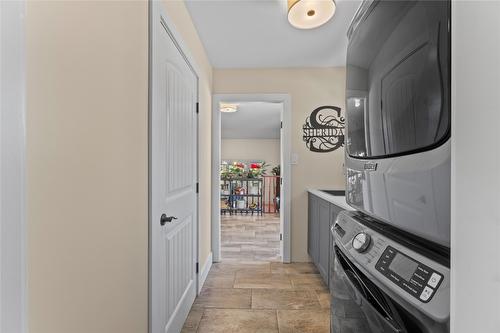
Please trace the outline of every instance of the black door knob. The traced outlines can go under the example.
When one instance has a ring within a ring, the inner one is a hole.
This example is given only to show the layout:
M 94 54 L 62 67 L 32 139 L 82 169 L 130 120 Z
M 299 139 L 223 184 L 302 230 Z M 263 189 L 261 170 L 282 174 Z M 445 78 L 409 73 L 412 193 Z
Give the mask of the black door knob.
M 168 223 L 173 222 L 171 221 L 177 219 L 177 217 L 171 216 L 169 216 L 165 215 L 167 214 L 162 214 L 160 220 L 160 225 L 163 226 L 168 222 Z

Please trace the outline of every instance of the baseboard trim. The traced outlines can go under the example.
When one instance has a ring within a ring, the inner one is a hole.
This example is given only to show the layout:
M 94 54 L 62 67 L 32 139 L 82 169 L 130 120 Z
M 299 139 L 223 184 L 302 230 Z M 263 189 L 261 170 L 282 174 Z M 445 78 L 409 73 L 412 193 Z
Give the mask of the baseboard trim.
M 200 271 L 199 277 L 198 292 L 198 294 L 201 290 L 204 284 L 212 265 L 213 259 L 212 252 L 210 252 L 207 258 Z

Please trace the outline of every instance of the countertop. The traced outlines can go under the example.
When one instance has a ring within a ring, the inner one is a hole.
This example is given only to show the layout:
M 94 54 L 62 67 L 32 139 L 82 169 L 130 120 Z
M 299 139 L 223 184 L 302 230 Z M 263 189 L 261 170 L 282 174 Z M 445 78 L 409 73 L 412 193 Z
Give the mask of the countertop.
M 345 196 L 334 196 L 324 192 L 318 189 L 308 189 L 308 192 L 327 201 L 340 207 L 346 210 L 349 210 L 354 211 L 355 209 L 347 204 L 346 199 L 345 201 Z

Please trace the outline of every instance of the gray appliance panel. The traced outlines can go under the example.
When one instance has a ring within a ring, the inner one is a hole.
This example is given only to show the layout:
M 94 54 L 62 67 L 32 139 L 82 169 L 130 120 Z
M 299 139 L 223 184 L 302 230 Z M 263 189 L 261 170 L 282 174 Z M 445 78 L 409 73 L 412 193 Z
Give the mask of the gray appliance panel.
M 361 271 L 374 283 L 403 307 L 412 311 L 416 310 L 432 320 L 442 323 L 449 323 L 450 309 L 450 270 L 446 267 L 388 238 L 356 221 L 352 216 L 357 213 L 353 212 L 343 211 L 338 216 L 336 222 L 332 227 L 332 233 L 335 239 L 335 243 L 342 251 L 356 266 Z M 424 267 L 428 269 L 430 274 L 434 273 L 439 274 L 440 278 L 436 287 L 431 288 L 427 279 L 424 286 L 432 289 L 431 297 L 424 301 L 413 295 L 403 288 L 392 279 L 380 271 L 380 260 L 387 249 L 392 249 L 400 253 L 418 263 L 420 267 Z M 365 252 L 360 253 L 355 250 L 352 245 L 353 238 L 360 232 L 365 232 L 371 236 L 371 241 L 369 246 Z M 338 233 L 335 228 L 343 230 Z
M 351 206 L 386 223 L 441 245 L 450 247 L 450 226 L 451 144 L 449 139 L 446 143 L 435 149 L 420 153 L 391 158 L 372 160 L 355 159 L 346 154 L 346 202 Z

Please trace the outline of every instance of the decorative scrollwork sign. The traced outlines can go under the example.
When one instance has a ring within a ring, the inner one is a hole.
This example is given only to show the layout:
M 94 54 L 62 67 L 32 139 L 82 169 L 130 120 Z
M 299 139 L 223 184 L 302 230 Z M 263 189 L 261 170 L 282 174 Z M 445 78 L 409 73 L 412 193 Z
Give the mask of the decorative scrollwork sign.
M 341 116 L 341 110 L 339 107 L 331 106 L 322 106 L 315 109 L 307 119 L 303 127 L 303 140 L 310 151 L 324 153 L 333 151 L 344 145 L 344 140 L 345 118 Z

